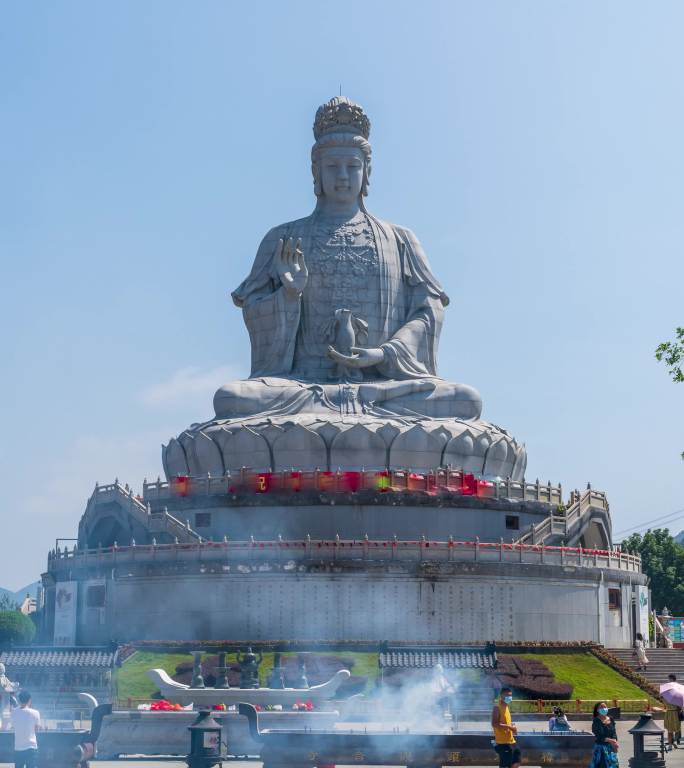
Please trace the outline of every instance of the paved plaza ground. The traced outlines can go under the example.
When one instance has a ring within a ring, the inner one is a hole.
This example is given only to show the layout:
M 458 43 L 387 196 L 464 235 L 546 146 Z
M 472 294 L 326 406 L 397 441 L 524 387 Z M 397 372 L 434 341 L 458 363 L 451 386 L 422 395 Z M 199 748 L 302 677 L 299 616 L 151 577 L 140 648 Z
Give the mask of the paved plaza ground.
M 126 759 L 115 761 L 92 761 L 93 768 L 123 768 L 127 766 L 138 768 L 187 768 L 187 764 L 179 759 L 167 760 Z M 622 768 L 627 768 L 628 761 L 632 754 L 632 738 L 627 731 L 633 726 L 636 721 L 631 719 L 618 722 L 618 733 L 620 745 L 620 751 L 619 755 Z M 666 760 L 669 768 L 684 768 L 684 746 L 680 749 L 666 753 Z M 261 768 L 262 763 L 258 761 L 230 760 L 223 764 L 232 768 Z M 461 723 L 463 729 L 484 727 L 482 723 Z M 0 763 L 0 768 L 13 768 L 12 763 Z M 588 729 L 591 725 L 587 722 L 577 725 L 583 729 Z M 365 768 L 357 765 L 353 768 Z

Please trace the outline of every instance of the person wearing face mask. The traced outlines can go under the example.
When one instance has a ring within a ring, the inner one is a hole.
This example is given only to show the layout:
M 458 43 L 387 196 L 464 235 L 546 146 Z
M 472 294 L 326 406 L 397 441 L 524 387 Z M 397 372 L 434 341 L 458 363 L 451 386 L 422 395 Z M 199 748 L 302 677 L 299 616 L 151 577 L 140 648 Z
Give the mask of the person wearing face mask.
M 595 743 L 590 768 L 619 768 L 618 753 L 618 743 L 616 729 L 614 721 L 608 714 L 608 708 L 606 702 L 597 702 L 594 707 L 593 714 L 592 731 L 595 737 Z
M 519 768 L 522 761 L 521 752 L 516 743 L 517 728 L 512 722 L 510 707 L 513 699 L 511 687 L 503 687 L 500 692 L 499 699 L 493 708 L 491 722 L 494 733 L 495 750 L 499 756 L 499 768 Z

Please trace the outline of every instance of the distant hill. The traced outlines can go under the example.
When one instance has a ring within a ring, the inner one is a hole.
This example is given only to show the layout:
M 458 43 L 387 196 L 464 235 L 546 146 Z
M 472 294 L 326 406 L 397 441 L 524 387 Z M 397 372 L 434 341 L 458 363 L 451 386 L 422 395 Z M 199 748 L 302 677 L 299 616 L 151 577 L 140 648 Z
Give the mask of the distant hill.
M 36 581 L 16 591 L 16 592 L 0 587 L 0 596 L 7 595 L 9 599 L 17 603 L 21 604 L 28 593 L 33 597 L 37 597 L 38 588 L 41 582 Z
M 682 531 L 681 531 L 673 537 L 674 541 L 679 544 L 683 546 L 684 546 L 684 530 Z

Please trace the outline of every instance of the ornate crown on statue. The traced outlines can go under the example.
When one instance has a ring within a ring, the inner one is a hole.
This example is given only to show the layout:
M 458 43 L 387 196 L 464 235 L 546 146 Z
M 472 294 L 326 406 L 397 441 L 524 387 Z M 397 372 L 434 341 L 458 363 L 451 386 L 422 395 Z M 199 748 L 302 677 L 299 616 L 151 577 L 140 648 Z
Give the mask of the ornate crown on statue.
M 346 132 L 358 134 L 368 140 L 370 131 L 370 122 L 360 105 L 353 102 L 346 97 L 339 96 L 320 106 L 316 113 L 313 130 L 316 141 L 324 134 L 332 132 Z

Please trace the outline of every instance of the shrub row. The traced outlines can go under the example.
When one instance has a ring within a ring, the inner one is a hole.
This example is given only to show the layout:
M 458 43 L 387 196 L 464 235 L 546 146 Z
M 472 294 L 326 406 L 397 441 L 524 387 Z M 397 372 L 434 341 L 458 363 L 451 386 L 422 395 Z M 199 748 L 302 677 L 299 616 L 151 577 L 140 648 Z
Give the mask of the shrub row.
M 512 687 L 518 694 L 527 698 L 538 699 L 569 699 L 572 693 L 572 685 L 565 683 L 557 682 L 549 669 L 541 660 L 533 659 L 526 659 L 519 656 L 512 655 L 510 656 L 499 656 L 497 660 L 497 669 L 492 672 L 492 677 L 496 679 L 501 686 L 506 685 Z

